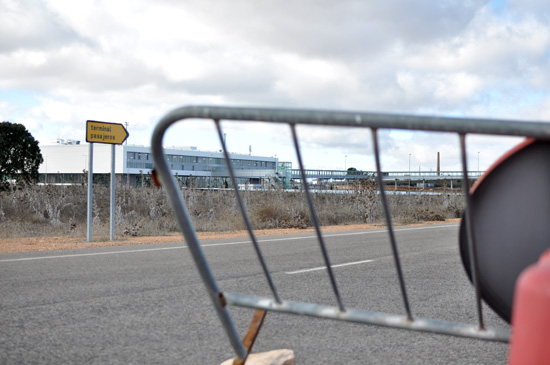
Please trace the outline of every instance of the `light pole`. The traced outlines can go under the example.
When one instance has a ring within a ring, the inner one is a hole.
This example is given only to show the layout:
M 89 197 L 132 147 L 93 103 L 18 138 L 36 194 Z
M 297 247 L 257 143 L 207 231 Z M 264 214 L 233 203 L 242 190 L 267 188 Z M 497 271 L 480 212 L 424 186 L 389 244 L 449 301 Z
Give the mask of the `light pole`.
M 345 155 L 345 170 L 347 170 L 347 155 Z
M 129 122 L 125 122 L 125 126 L 127 130 L 129 125 L 128 123 Z M 128 137 L 125 142 L 126 146 L 128 143 Z
M 476 153 L 478 154 L 477 158 L 478 156 L 478 170 L 477 168 L 478 172 L 478 177 L 480 175 L 480 171 L 479 160 L 480 152 Z

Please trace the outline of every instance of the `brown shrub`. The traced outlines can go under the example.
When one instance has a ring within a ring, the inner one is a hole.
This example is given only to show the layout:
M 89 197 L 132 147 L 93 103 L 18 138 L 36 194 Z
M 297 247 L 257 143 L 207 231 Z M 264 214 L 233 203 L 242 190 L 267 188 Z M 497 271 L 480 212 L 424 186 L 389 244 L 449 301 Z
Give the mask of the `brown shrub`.
M 0 192 L 0 236 L 5 237 L 20 237 L 62 235 L 86 236 L 87 186 L 61 186 L 47 185 L 43 186 L 27 186 Z M 161 235 L 178 231 L 177 226 L 169 204 L 161 188 L 116 186 L 115 220 L 116 234 L 141 235 Z M 335 225 L 383 222 L 384 214 L 377 191 L 371 180 L 351 185 L 345 190 L 330 190 L 312 193 L 313 202 L 322 225 Z M 306 228 L 312 224 L 307 203 L 302 192 L 273 189 L 265 191 L 240 191 L 242 198 L 254 229 L 279 228 Z M 202 190 L 182 188 L 182 197 L 197 231 L 219 231 L 243 229 L 244 225 L 234 192 L 230 190 Z M 393 194 L 389 191 L 388 198 L 393 220 L 399 223 L 412 223 L 430 220 L 441 220 L 458 217 L 463 208 L 463 196 L 455 194 L 424 195 L 416 194 Z M 94 234 L 108 235 L 110 214 L 109 188 L 104 186 L 94 186 L 93 223 Z

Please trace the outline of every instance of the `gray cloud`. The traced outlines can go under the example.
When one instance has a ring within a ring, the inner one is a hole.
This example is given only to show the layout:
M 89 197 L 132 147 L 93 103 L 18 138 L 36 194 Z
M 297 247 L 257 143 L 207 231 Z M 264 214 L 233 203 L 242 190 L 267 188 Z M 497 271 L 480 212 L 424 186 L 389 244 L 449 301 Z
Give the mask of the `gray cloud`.
M 53 50 L 68 44 L 83 43 L 90 45 L 89 40 L 81 37 L 72 29 L 68 26 L 42 2 L 30 1 L 2 1 L 0 4 L 0 32 L 3 36 L 0 39 L 0 53 L 11 52 L 23 49 L 30 50 Z
M 508 11 L 515 17 L 526 17 L 533 18 L 546 23 L 550 22 L 550 3 L 545 0 L 509 0 L 507 5 L 509 6 Z
M 291 2 L 238 0 L 233 2 L 163 0 L 154 4 L 144 1 L 123 4 L 115 2 L 62 3 L 52 2 L 0 2 L 0 32 L 11 35 L 0 39 L 0 88 L 39 91 L 42 97 L 32 111 L 26 110 L 24 117 L 29 125 L 63 122 L 76 125 L 93 113 L 105 119 L 111 115 L 121 120 L 132 120 L 132 126 L 142 134 L 164 113 L 177 106 L 193 104 L 212 104 L 358 110 L 404 113 L 547 119 L 550 96 L 550 28 L 546 1 L 511 1 L 502 3 L 485 1 L 351 1 L 308 0 Z M 350 132 L 332 131 L 304 134 L 304 143 L 311 149 L 334 149 L 339 153 L 362 154 L 370 150 L 370 138 Z M 403 141 L 386 142 L 390 136 L 382 134 L 384 152 L 397 162 L 410 152 L 403 150 Z M 409 145 L 425 146 L 433 142 L 416 137 L 406 141 Z M 2 110 L 22 110 L 10 105 Z M 424 151 L 420 147 L 414 153 L 419 157 Z M 445 142 L 432 148 L 444 148 Z
M 193 8 L 206 20 L 214 21 L 229 32 L 259 46 L 307 55 L 309 57 L 324 57 L 344 59 L 368 57 L 392 47 L 395 42 L 414 43 L 430 42 L 454 35 L 462 30 L 488 1 L 449 1 L 435 2 L 426 0 L 413 2 L 400 0 L 377 2 L 350 1 L 301 1 L 282 4 L 276 1 L 267 1 L 255 2 L 253 6 L 247 1 L 234 1 L 230 3 L 209 2 L 193 3 L 202 9 Z

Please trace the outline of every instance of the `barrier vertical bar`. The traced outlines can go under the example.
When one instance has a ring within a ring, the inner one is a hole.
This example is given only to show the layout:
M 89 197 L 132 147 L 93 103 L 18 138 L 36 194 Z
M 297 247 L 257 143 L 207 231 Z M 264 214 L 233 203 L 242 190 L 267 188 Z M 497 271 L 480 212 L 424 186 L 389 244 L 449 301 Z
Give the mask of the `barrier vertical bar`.
M 302 178 L 304 190 L 310 211 L 311 218 L 313 222 L 327 270 L 331 283 L 340 311 L 344 312 L 345 310 L 338 288 L 336 281 L 330 262 L 328 254 L 320 228 L 320 224 L 315 210 L 309 189 L 303 163 L 302 157 L 294 124 L 290 124 L 294 145 Z
M 281 301 L 274 284 L 268 268 L 253 230 L 252 225 L 248 217 L 243 201 L 239 192 L 238 187 L 233 169 L 231 165 L 231 160 L 227 148 L 225 139 L 220 124 L 220 120 L 214 120 L 226 162 L 227 166 L 236 196 L 237 201 L 246 227 L 248 232 L 265 275 L 269 286 L 276 301 L 276 302 L 280 303 Z
M 484 330 L 484 324 L 479 283 L 477 257 L 473 231 L 473 212 L 469 184 L 469 179 L 467 165 L 466 145 L 465 141 L 466 135 L 461 133 L 460 136 L 460 141 L 463 175 L 463 189 L 466 205 L 466 211 L 465 220 L 468 244 L 468 250 L 472 276 L 472 281 L 475 290 L 476 304 L 479 328 Z
M 395 264 L 397 272 L 401 291 L 408 320 L 413 320 L 407 294 L 403 273 L 393 228 L 391 216 L 384 189 L 382 175 L 380 157 L 378 142 L 377 131 L 376 129 L 371 129 L 372 133 L 375 158 L 377 173 L 377 177 L 380 193 L 385 215 L 386 222 Z
M 226 302 L 222 293 L 219 288 L 201 247 L 196 233 L 192 227 L 191 219 L 183 201 L 181 194 L 176 185 L 175 178 L 171 175 L 171 171 L 167 164 L 163 149 L 162 139 L 167 128 L 178 119 L 177 115 L 169 114 L 158 123 L 153 132 L 151 144 L 153 158 L 160 180 L 164 188 L 180 229 L 182 232 L 186 242 L 211 301 L 238 359 L 245 361 L 248 354 L 240 339 L 229 312 L 226 306 Z

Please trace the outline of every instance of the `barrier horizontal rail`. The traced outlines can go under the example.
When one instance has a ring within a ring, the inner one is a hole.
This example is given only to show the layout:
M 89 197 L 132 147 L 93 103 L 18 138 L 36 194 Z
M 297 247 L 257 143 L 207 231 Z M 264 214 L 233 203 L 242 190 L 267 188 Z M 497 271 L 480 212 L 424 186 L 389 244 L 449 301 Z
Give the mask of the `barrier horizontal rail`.
M 522 136 L 546 139 L 550 139 L 550 124 L 533 121 L 517 121 L 502 119 L 472 118 L 444 117 L 378 113 L 329 111 L 298 109 L 252 108 L 201 106 L 186 106 L 171 111 L 158 122 L 156 131 L 160 132 L 177 120 L 194 118 L 203 119 L 245 121 L 275 122 L 279 123 L 327 126 L 360 127 L 379 129 L 393 129 L 416 130 L 443 132 L 452 132 L 462 134 L 480 134 Z M 157 137 L 153 136 L 153 140 L 157 140 Z
M 480 330 L 478 326 L 447 321 L 417 318 L 409 321 L 406 316 L 402 316 L 370 311 L 347 308 L 345 312 L 340 311 L 338 307 L 293 301 L 283 301 L 279 303 L 271 299 L 247 295 L 231 293 L 222 293 L 227 304 L 248 308 L 261 309 L 269 311 L 307 316 L 380 326 L 410 330 L 415 331 L 450 335 L 460 337 L 499 342 L 508 342 L 511 332 L 507 329 L 486 329 Z
M 170 112 L 159 121 L 152 135 L 152 150 L 156 174 L 164 187 L 177 221 L 206 288 L 211 301 L 236 354 L 235 364 L 243 364 L 249 354 L 251 345 L 250 341 L 241 342 L 226 305 L 242 306 L 259 310 L 275 311 L 370 324 L 425 332 L 429 332 L 494 341 L 508 342 L 511 333 L 505 329 L 489 329 L 485 327 L 477 277 L 477 265 L 475 243 L 471 232 L 474 221 L 466 220 L 470 261 L 472 265 L 472 280 L 476 297 L 477 325 L 471 325 L 427 319 L 415 318 L 411 312 L 389 209 L 386 199 L 380 162 L 377 130 L 382 129 L 398 129 L 454 133 L 459 134 L 463 177 L 468 175 L 465 137 L 469 134 L 483 134 L 532 137 L 540 139 L 550 139 L 550 124 L 536 122 L 486 119 L 424 116 L 372 113 L 287 109 L 246 108 L 202 106 L 190 106 L 176 109 Z M 378 183 L 391 246 L 404 306 L 404 316 L 346 308 L 340 296 L 336 279 L 332 271 L 329 257 L 308 186 L 304 183 L 304 193 L 337 305 L 333 307 L 314 304 L 286 301 L 280 298 L 258 243 L 237 186 L 235 176 L 220 124 L 221 120 L 226 121 L 282 123 L 290 126 L 302 180 L 307 180 L 295 125 L 306 125 L 323 127 L 332 126 L 370 129 L 372 133 Z M 188 212 L 165 157 L 162 142 L 167 129 L 173 124 L 181 120 L 198 118 L 214 120 L 240 211 L 273 297 L 269 298 L 252 297 L 231 293 L 223 293 L 219 288 L 200 245 Z M 470 205 L 469 184 L 467 179 L 463 186 L 467 210 Z M 257 332 L 260 326 L 251 326 Z M 255 338 L 256 333 L 245 336 Z

